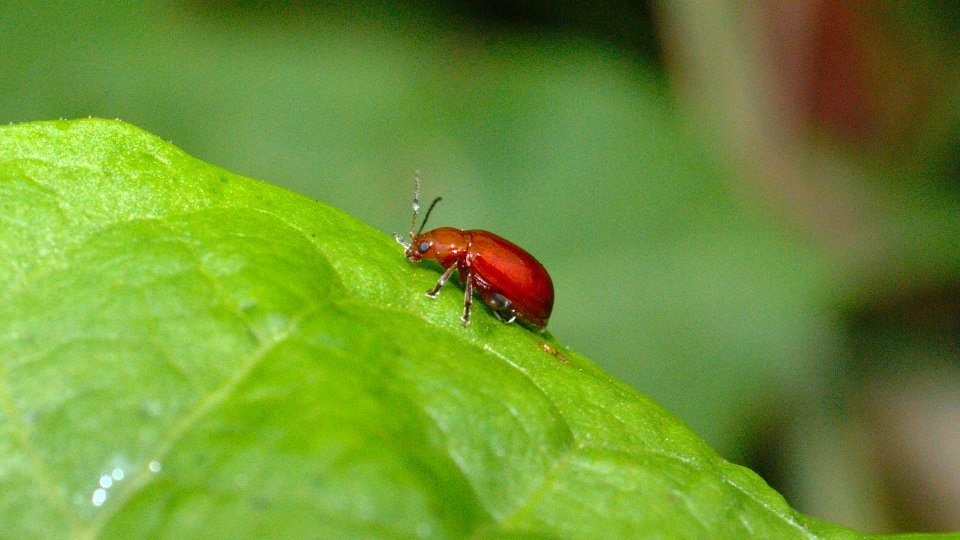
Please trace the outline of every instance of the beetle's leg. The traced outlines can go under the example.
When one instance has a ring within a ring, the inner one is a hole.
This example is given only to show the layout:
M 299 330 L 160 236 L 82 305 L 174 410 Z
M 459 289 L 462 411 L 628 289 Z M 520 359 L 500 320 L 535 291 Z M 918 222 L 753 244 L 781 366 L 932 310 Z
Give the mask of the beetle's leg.
M 393 233 L 393 236 L 396 241 L 405 248 L 410 248 L 411 245 L 410 242 L 406 241 L 403 237 L 396 233 Z
M 462 319 L 463 326 L 469 325 L 470 319 L 470 309 L 473 297 L 473 285 L 472 274 L 468 266 L 466 273 L 464 284 L 464 311 Z
M 516 321 L 517 315 L 510 310 L 512 302 L 499 293 L 492 293 L 486 299 L 488 304 L 498 319 L 508 324 Z
M 437 284 L 434 288 L 430 290 L 426 293 L 428 297 L 435 298 L 439 291 L 447 281 L 452 274 L 457 268 L 456 264 L 451 266 L 452 267 L 447 268 L 440 278 Z

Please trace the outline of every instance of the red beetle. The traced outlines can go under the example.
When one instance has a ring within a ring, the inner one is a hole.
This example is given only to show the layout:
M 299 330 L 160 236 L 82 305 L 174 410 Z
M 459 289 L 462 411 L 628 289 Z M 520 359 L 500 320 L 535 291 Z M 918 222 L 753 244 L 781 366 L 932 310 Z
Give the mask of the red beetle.
M 464 287 L 464 301 L 463 326 L 469 325 L 470 309 L 474 291 L 479 291 L 484 301 L 498 318 L 508 324 L 517 320 L 542 333 L 545 329 L 552 310 L 554 299 L 552 280 L 542 265 L 531 255 L 515 244 L 495 234 L 481 230 L 461 230 L 449 227 L 443 227 L 423 233 L 423 229 L 434 207 L 442 198 L 438 197 L 432 202 L 418 231 L 414 234 L 420 208 L 419 203 L 420 177 L 417 173 L 413 208 L 414 212 L 408 243 L 398 234 L 393 234 L 397 241 L 406 248 L 405 255 L 412 263 L 424 259 L 433 259 L 446 269 L 435 287 L 426 293 L 431 298 L 436 296 L 455 270 L 459 270 L 459 278 Z

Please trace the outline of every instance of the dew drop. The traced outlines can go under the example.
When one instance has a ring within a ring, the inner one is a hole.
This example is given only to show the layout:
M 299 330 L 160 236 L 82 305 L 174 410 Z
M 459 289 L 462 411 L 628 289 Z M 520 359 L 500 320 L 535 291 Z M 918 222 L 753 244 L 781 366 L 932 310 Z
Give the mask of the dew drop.
M 146 400 L 140 404 L 140 413 L 149 419 L 156 419 L 161 417 L 164 412 L 164 404 L 159 400 Z
M 124 469 L 116 468 L 111 472 L 111 475 L 112 479 L 116 481 L 120 481 L 124 479 L 125 475 Z
M 421 523 L 416 526 L 415 533 L 420 538 L 425 538 L 429 537 L 432 531 L 431 525 L 427 523 Z
M 162 467 L 162 465 L 157 461 L 152 461 L 148 464 L 148 468 L 150 472 L 157 473 L 161 471 Z
M 94 506 L 99 507 L 103 505 L 107 497 L 107 493 L 105 489 L 99 488 L 93 492 L 91 500 Z
M 100 487 L 104 489 L 109 489 L 113 484 L 113 479 L 111 475 L 104 475 L 100 477 L 99 482 Z

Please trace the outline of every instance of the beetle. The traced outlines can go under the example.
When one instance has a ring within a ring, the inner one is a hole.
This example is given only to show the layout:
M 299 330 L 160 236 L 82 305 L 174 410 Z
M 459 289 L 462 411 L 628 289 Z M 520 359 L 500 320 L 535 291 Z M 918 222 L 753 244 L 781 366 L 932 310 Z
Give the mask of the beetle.
M 436 260 L 445 270 L 434 288 L 425 293 L 433 299 L 456 270 L 459 274 L 459 279 L 464 288 L 464 311 L 461 319 L 464 326 L 469 325 L 471 305 L 475 291 L 479 292 L 485 303 L 501 321 L 509 324 L 517 320 L 540 333 L 544 332 L 553 307 L 554 295 L 552 280 L 542 264 L 519 246 L 499 236 L 485 230 L 462 230 L 450 227 L 443 227 L 423 232 L 431 212 L 442 197 L 438 197 L 431 203 L 419 228 L 415 231 L 419 214 L 420 174 L 415 173 L 416 186 L 413 201 L 413 216 L 408 241 L 394 232 L 394 238 L 405 247 L 405 256 L 411 263 L 426 259 Z

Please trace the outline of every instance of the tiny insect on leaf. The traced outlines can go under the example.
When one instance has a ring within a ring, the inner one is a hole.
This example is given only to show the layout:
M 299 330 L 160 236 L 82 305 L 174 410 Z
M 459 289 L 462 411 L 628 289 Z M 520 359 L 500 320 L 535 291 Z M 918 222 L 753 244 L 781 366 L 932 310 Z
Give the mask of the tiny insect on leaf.
M 418 230 L 417 223 L 419 215 L 420 177 L 419 172 L 415 176 L 416 185 L 413 203 L 413 217 L 409 233 L 409 242 L 397 234 L 393 235 L 405 249 L 405 256 L 412 262 L 428 259 L 436 260 L 445 270 L 435 287 L 426 293 L 431 297 L 435 296 L 455 271 L 459 272 L 459 279 L 464 288 L 464 309 L 462 320 L 464 326 L 469 325 L 471 305 L 474 292 L 478 292 L 486 304 L 500 320 L 508 324 L 517 321 L 539 332 L 544 332 L 553 308 L 554 292 L 551 278 L 541 263 L 529 253 L 513 243 L 493 233 L 482 230 L 462 230 L 450 227 L 443 227 L 423 232 L 431 213 L 442 198 L 438 197 L 431 203 Z

